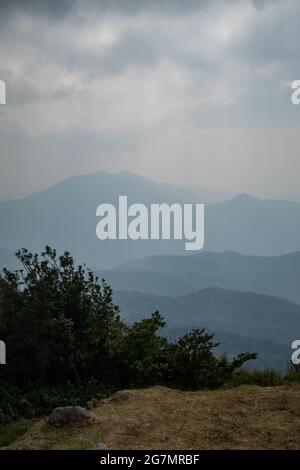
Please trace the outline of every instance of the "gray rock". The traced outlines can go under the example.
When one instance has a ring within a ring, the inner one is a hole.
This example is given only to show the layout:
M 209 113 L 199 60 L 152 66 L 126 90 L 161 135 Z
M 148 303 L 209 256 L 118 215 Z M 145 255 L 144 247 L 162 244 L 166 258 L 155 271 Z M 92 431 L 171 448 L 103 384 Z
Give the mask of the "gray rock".
M 102 443 L 98 443 L 90 450 L 108 450 L 108 446 L 107 448 L 106 444 Z
M 52 426 L 61 426 L 69 424 L 74 424 L 79 423 L 81 424 L 96 421 L 97 419 L 95 415 L 89 411 L 84 408 L 77 406 L 69 406 L 65 407 L 59 407 L 55 409 L 51 414 L 48 419 L 48 424 Z

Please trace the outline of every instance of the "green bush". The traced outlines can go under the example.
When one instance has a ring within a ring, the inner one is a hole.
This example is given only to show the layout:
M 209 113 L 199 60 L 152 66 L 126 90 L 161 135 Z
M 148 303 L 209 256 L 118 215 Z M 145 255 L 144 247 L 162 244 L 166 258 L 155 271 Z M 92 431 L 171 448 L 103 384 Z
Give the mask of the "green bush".
M 160 337 L 158 333 L 166 324 L 159 312 L 155 312 L 150 318 L 139 321 L 126 328 L 126 333 L 120 345 L 117 368 L 121 374 L 121 383 L 125 386 L 149 386 L 155 384 L 164 383 L 167 367 L 168 355 L 167 357 L 168 341 L 164 338 Z
M 93 273 L 80 266 L 76 268 L 72 258 L 68 252 L 57 259 L 55 250 L 47 247 L 40 258 L 24 250 L 18 251 L 17 256 L 23 265 L 24 270 L 13 272 L 5 271 L 0 281 L 0 335 L 5 341 L 9 357 L 8 364 L 0 370 L 0 380 L 24 386 L 28 383 L 53 384 L 61 384 L 70 381 L 74 383 L 98 377 L 103 381 L 110 382 L 110 369 L 107 365 L 114 353 L 117 342 L 122 336 L 123 325 L 120 320 L 117 307 L 113 304 L 111 289 L 103 282 L 99 285 Z
M 178 388 L 186 389 L 216 388 L 222 385 L 231 378 L 236 369 L 240 368 L 246 361 L 256 358 L 256 354 L 242 354 L 230 362 L 225 355 L 218 359 L 213 353 L 213 349 L 219 345 L 213 341 L 214 335 L 205 333 L 205 330 L 194 329 L 191 333 L 186 334 L 175 343 L 168 346 L 168 385 Z

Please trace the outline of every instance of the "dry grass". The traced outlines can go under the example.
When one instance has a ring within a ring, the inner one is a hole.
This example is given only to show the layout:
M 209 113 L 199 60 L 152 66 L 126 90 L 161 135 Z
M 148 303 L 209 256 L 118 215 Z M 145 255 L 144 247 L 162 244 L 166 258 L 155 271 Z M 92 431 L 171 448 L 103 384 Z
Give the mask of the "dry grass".
M 99 423 L 82 427 L 70 427 L 62 429 L 51 429 L 47 424 L 45 419 L 36 422 L 28 432 L 8 447 L 12 449 L 90 449 L 98 442 L 103 442 L 111 449 L 265 449 L 300 449 L 300 386 L 286 386 L 270 388 L 261 388 L 254 386 L 244 386 L 235 389 L 218 391 L 183 392 L 157 387 L 146 390 L 133 390 L 129 392 L 129 399 L 124 401 L 112 401 L 104 400 L 98 403 L 94 411 L 99 419 Z

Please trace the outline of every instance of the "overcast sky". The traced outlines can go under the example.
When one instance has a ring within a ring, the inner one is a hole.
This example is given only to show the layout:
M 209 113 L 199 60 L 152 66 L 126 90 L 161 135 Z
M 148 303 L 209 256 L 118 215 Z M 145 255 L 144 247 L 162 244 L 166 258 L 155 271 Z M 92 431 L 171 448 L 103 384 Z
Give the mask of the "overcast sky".
M 0 78 L 7 83 L 7 106 L 0 105 L 0 199 L 19 197 L 47 187 L 68 176 L 101 170 L 114 171 L 126 170 L 145 175 L 157 181 L 167 181 L 184 185 L 196 185 L 227 192 L 247 192 L 260 197 L 300 199 L 300 154 L 299 149 L 300 107 L 291 103 L 291 81 L 300 79 L 300 2 L 296 0 L 209 0 L 110 0 L 60 1 L 0 0 Z

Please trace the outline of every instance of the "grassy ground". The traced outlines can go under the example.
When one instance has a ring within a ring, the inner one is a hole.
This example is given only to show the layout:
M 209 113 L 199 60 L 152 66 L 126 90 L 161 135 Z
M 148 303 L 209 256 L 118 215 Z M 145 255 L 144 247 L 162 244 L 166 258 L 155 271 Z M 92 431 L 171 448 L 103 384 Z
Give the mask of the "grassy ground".
M 7 446 L 13 442 L 15 442 L 19 437 L 23 435 L 31 428 L 32 424 L 32 422 L 28 420 L 20 420 L 18 421 L 14 421 L 5 427 L 0 428 L 0 448 Z
M 19 437 L 6 448 L 15 449 L 90 449 L 97 443 L 103 442 L 111 449 L 260 449 L 300 449 L 300 386 L 287 386 L 264 388 L 253 386 L 244 386 L 229 390 L 200 392 L 183 392 L 157 387 L 146 390 L 133 390 L 129 392 L 129 399 L 122 401 L 113 401 L 103 400 L 96 405 L 94 411 L 100 421 L 96 424 L 79 427 L 69 427 L 62 429 L 51 429 L 47 424 L 46 419 L 35 421 L 24 435 Z

